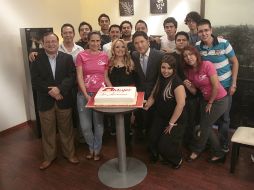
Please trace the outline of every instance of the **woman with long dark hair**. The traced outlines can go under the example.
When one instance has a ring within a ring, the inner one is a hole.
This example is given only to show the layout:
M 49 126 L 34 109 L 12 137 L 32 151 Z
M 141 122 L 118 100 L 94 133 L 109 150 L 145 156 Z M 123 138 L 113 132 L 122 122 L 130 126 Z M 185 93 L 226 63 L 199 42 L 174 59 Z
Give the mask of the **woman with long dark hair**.
M 174 57 L 169 54 L 165 54 L 162 60 L 160 68 L 160 73 L 158 78 L 154 89 L 151 96 L 149 98 L 144 107 L 144 109 L 149 109 L 154 103 L 156 109 L 152 126 L 149 132 L 149 144 L 150 156 L 151 161 L 156 162 L 159 154 L 163 157 L 166 162 L 171 163 L 173 168 L 177 169 L 181 166 L 182 162 L 181 144 L 183 136 L 184 130 L 183 124 L 183 120 L 181 116 L 184 108 L 186 95 L 182 80 L 177 76 L 176 71 L 176 61 Z

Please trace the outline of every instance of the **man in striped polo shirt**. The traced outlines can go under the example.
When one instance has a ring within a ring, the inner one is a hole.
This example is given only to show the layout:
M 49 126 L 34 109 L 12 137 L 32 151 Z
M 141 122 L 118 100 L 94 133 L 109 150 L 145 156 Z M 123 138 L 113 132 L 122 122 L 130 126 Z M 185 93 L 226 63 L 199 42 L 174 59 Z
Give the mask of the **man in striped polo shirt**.
M 196 43 L 196 47 L 199 51 L 203 60 L 207 60 L 213 63 L 217 71 L 218 76 L 219 80 L 223 87 L 227 90 L 229 98 L 229 105 L 227 110 L 222 117 L 218 120 L 219 132 L 219 136 L 222 149 L 226 152 L 229 151 L 228 147 L 229 141 L 228 137 L 228 133 L 230 122 L 230 118 L 229 114 L 231 107 L 232 100 L 232 96 L 236 90 L 236 85 L 239 65 L 238 60 L 232 47 L 228 41 L 224 39 L 212 35 L 212 29 L 210 21 L 206 19 L 201 19 L 198 25 L 198 34 L 201 40 Z

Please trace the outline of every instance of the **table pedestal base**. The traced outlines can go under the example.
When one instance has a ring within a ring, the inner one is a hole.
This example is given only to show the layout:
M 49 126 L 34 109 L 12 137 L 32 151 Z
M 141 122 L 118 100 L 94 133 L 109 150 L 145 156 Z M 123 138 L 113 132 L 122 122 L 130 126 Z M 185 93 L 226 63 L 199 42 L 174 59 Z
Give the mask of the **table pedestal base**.
M 98 176 L 101 182 L 105 185 L 114 188 L 126 188 L 134 186 L 141 182 L 145 177 L 147 174 L 147 169 L 145 164 L 139 160 L 134 158 L 128 157 L 127 158 L 127 168 L 126 172 L 120 172 L 118 168 L 118 158 L 115 158 L 108 161 L 103 164 L 99 169 Z

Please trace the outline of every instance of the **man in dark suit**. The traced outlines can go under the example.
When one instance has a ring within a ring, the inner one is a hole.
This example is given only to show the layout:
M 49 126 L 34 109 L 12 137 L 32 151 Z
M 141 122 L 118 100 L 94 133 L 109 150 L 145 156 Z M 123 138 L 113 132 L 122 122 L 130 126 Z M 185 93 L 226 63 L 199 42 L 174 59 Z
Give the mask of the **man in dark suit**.
M 132 58 L 134 62 L 137 75 L 136 76 L 136 86 L 138 91 L 142 91 L 145 92 L 145 100 L 147 100 L 151 94 L 152 91 L 157 79 L 159 73 L 159 69 L 162 58 L 164 54 L 160 51 L 149 47 L 149 38 L 145 32 L 141 31 L 138 31 L 134 33 L 132 40 L 136 50 L 132 54 Z M 146 111 L 142 109 L 137 110 L 135 114 L 136 118 L 136 122 L 140 130 L 146 131 L 149 130 L 149 126 L 151 123 L 153 115 L 153 109 L 152 107 L 147 111 Z
M 72 56 L 59 51 L 58 52 L 59 44 L 59 40 L 57 35 L 53 33 L 45 33 L 42 40 L 43 43 L 44 51 L 38 54 L 35 61 L 31 65 L 31 72 L 32 84 L 37 92 L 37 103 L 41 122 L 42 140 L 44 159 L 40 166 L 41 170 L 48 168 L 55 159 L 57 154 L 56 147 L 56 127 L 58 127 L 59 137 L 60 135 L 63 155 L 72 163 L 79 163 L 79 161 L 75 155 L 74 142 L 74 137 L 72 123 L 72 95 L 71 93 L 75 83 L 75 69 Z

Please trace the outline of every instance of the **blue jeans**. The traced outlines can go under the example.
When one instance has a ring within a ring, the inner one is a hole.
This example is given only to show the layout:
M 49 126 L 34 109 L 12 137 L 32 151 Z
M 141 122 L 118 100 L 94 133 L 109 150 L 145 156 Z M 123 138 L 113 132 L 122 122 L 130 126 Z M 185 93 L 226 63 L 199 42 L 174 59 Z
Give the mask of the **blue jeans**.
M 229 134 L 230 118 L 230 112 L 232 101 L 232 97 L 231 95 L 227 95 L 228 99 L 228 105 L 227 109 L 223 115 L 221 116 L 217 122 L 218 126 L 219 138 L 220 144 L 222 147 L 223 148 L 227 148 L 229 143 Z
M 77 95 L 77 104 L 80 121 L 80 124 L 82 132 L 87 144 L 89 145 L 89 148 L 90 152 L 94 152 L 95 154 L 99 154 L 100 151 L 102 146 L 102 138 L 104 129 L 103 120 L 103 114 L 95 111 L 93 109 L 85 108 L 85 106 L 87 103 L 87 101 L 82 92 L 78 92 Z M 92 97 L 93 93 L 87 93 Z M 94 129 L 93 131 L 93 127 L 94 125 Z

